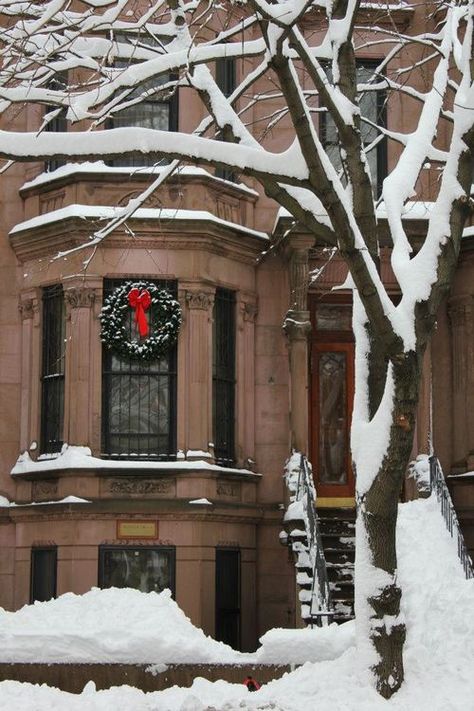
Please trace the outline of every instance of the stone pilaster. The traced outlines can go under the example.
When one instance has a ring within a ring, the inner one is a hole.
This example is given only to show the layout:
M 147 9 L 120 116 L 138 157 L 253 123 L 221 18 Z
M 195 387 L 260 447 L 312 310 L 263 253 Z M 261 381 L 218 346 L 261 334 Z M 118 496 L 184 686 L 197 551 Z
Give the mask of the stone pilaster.
M 452 297 L 449 302 L 448 311 L 450 320 L 452 352 L 453 424 L 453 456 L 454 464 L 461 467 L 470 467 L 474 462 L 474 412 L 472 406 L 472 400 L 474 393 L 474 296 L 470 294 Z
M 309 390 L 308 353 L 308 336 L 311 330 L 310 316 L 307 310 L 307 296 L 309 284 L 309 251 L 314 243 L 314 238 L 303 235 L 292 235 L 288 247 L 290 298 L 290 308 L 287 313 L 284 324 L 284 330 L 288 337 L 289 347 L 290 393 L 290 414 L 291 448 L 308 454 L 309 444 L 308 402 Z
M 214 300 L 214 290 L 210 290 L 207 286 L 194 285 L 186 288 L 185 295 L 186 311 L 184 328 L 186 333 L 185 343 L 186 355 L 186 431 L 185 446 L 187 451 L 202 452 L 209 452 L 209 444 L 212 440 L 212 311 Z M 202 455 L 196 455 L 196 458 L 203 459 Z
M 84 278 L 70 278 L 63 284 L 67 318 L 66 331 L 66 377 L 65 400 L 65 439 L 69 444 L 90 446 L 96 453 L 100 450 L 100 426 L 101 361 L 100 324 L 97 317 L 100 309 L 101 280 L 96 277 L 88 276 Z
M 29 448 L 33 441 L 39 442 L 40 430 L 40 411 L 41 395 L 40 390 L 41 370 L 41 289 L 31 289 L 20 294 L 19 307 L 22 325 L 21 346 L 21 402 L 20 425 L 20 450 L 23 451 Z
M 246 468 L 255 469 L 255 323 L 258 311 L 255 296 L 239 293 L 237 303 L 236 363 L 236 456 L 237 464 Z

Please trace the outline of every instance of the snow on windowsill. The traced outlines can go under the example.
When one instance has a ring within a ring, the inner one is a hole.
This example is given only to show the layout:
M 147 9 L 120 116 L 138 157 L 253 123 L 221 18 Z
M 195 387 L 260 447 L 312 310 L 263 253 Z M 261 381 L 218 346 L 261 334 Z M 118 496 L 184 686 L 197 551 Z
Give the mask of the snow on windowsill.
M 15 225 L 9 233 L 11 235 L 27 230 L 37 229 L 45 225 L 71 218 L 102 220 L 110 220 L 120 216 L 126 208 L 120 207 L 73 204 L 62 208 L 45 213 Z M 158 208 L 138 208 L 129 219 L 155 220 L 159 221 L 176 220 L 209 221 L 237 231 L 242 232 L 262 240 L 268 241 L 267 234 L 227 220 L 222 219 L 207 211 L 182 209 Z
M 10 502 L 6 497 L 0 496 L 0 508 L 18 508 L 30 506 L 37 506 L 57 504 L 65 504 L 88 503 L 92 501 L 71 495 L 59 500 L 55 500 L 36 502 L 35 501 L 22 504 L 18 504 L 14 502 Z
M 79 470 L 86 469 L 109 470 L 127 469 L 165 471 L 179 471 L 186 470 L 191 471 L 202 470 L 230 474 L 249 475 L 253 477 L 260 477 L 260 474 L 256 474 L 247 469 L 229 468 L 213 464 L 203 460 L 188 461 L 184 460 L 176 461 L 159 461 L 127 459 L 112 460 L 102 459 L 92 456 L 90 448 L 82 446 L 71 446 L 64 444 L 60 454 L 54 458 L 32 460 L 28 452 L 21 453 L 11 471 L 11 475 L 22 475 L 54 470 Z
M 19 192 L 51 183 L 75 175 L 94 173 L 124 175 L 132 177 L 143 175 L 151 175 L 156 176 L 168 166 L 145 166 L 141 167 L 109 166 L 102 161 L 93 161 L 95 162 L 67 163 L 53 171 L 41 173 L 33 179 L 24 183 Z M 216 182 L 239 190 L 257 198 L 260 194 L 242 182 L 236 183 L 216 176 L 204 169 L 192 166 L 184 166 L 175 171 L 174 176 L 199 176 L 210 179 Z

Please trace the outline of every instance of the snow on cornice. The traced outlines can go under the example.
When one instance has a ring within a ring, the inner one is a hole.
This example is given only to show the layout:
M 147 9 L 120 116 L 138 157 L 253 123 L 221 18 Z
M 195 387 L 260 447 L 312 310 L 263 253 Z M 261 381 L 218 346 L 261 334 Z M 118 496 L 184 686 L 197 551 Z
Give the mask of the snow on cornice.
M 74 204 L 42 214 L 18 224 L 13 227 L 9 234 L 13 235 L 28 230 L 37 229 L 46 225 L 72 218 L 95 220 L 110 220 L 119 216 L 125 208 L 121 207 Z M 207 211 L 182 209 L 158 208 L 138 208 L 129 220 L 155 220 L 161 222 L 166 221 L 179 220 L 211 222 L 235 231 L 242 232 L 258 239 L 268 241 L 267 234 L 227 220 L 222 219 Z
M 77 175 L 96 173 L 103 175 L 119 175 L 126 176 L 132 179 L 141 176 L 156 176 L 168 166 L 126 167 L 115 167 L 106 165 L 103 161 L 87 162 L 69 163 L 59 167 L 53 171 L 41 173 L 33 179 L 24 183 L 19 192 L 21 192 L 61 180 L 65 178 Z M 200 176 L 211 180 L 217 183 L 246 193 L 258 198 L 259 193 L 241 182 L 239 183 L 229 181 L 214 175 L 202 168 L 193 166 L 183 166 L 175 171 L 174 176 Z

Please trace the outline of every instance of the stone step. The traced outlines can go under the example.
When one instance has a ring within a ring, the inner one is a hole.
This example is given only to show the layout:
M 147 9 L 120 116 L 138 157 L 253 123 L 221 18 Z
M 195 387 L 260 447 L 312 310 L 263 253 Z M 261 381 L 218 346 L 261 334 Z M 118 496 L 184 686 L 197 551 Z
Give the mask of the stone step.
M 334 548 L 324 547 L 324 552 L 326 563 L 339 563 L 343 564 L 348 563 L 354 563 L 355 557 L 355 549 L 338 548 Z
M 339 534 L 329 533 L 321 533 L 321 538 L 323 545 L 324 549 L 329 548 L 338 548 L 342 549 L 355 550 L 355 537 L 350 535 Z

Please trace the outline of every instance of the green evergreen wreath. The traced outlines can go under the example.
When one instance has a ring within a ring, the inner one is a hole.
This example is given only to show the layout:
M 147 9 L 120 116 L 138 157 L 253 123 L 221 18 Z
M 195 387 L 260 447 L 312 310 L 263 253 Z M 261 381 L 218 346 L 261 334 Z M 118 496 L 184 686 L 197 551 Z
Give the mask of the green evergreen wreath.
M 181 309 L 179 304 L 167 290 L 159 287 L 152 283 L 143 281 L 128 281 L 116 289 L 106 298 L 100 314 L 101 326 L 101 340 L 106 346 L 120 356 L 142 361 L 149 361 L 156 360 L 163 355 L 175 344 L 181 323 Z M 133 319 L 133 308 L 129 302 L 129 295 L 132 289 L 137 289 L 141 296 L 146 290 L 151 298 L 149 305 L 145 308 L 149 325 L 149 335 L 143 338 L 132 338 L 130 328 L 130 314 Z

